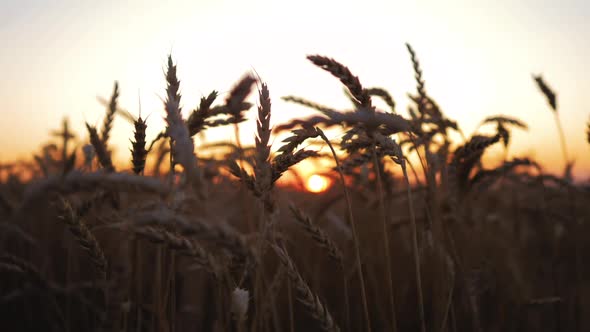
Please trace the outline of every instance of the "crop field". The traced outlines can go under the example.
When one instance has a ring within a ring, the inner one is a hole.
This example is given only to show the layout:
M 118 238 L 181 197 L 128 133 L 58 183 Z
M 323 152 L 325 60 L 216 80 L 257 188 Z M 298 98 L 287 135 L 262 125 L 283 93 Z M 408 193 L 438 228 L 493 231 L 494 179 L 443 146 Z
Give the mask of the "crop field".
M 138 109 L 120 105 L 119 96 L 127 91 L 115 83 L 99 125 L 85 124 L 86 132 L 73 132 L 67 119 L 28 160 L 2 164 L 0 171 L 0 331 L 419 331 L 590 331 L 590 182 L 573 178 L 555 88 L 539 74 L 529 80 L 555 118 L 554 141 L 563 153 L 564 173 L 554 174 L 544 170 L 544 161 L 526 157 L 508 157 L 513 132 L 527 130 L 527 121 L 504 113 L 482 118 L 481 126 L 488 131 L 463 132 L 458 120 L 447 117 L 428 90 L 428 72 L 423 73 L 418 51 L 406 44 L 416 81 L 408 110 L 400 110 L 388 89 L 366 86 L 353 69 L 328 55 L 309 55 L 304 61 L 342 86 L 351 106 L 340 110 L 300 96 L 283 96 L 284 100 L 315 112 L 311 115 L 270 126 L 275 110 L 269 94 L 274 85 L 251 73 L 242 77 L 226 95 L 213 91 L 202 97 L 198 105 L 183 104 L 182 78 L 188 75 L 171 54 L 163 65 L 166 91 L 161 91 L 165 125 L 156 137 L 145 137 L 152 120 Z M 134 124 L 126 146 L 109 138 L 116 119 Z M 239 141 L 247 118 L 256 120 L 253 145 Z M 225 131 L 226 141 L 210 143 L 202 135 L 212 129 Z M 493 165 L 482 160 L 491 147 L 507 152 Z M 300 174 L 300 162 L 321 164 L 310 177 Z M 113 161 L 112 150 L 126 151 L 126 163 Z M 590 122 L 585 137 L 590 145 Z

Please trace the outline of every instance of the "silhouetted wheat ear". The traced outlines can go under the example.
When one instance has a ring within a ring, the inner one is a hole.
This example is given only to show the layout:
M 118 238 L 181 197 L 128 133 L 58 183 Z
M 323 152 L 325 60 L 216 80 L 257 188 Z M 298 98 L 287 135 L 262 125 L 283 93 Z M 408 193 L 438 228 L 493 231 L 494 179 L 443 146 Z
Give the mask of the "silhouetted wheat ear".
M 100 139 L 97 133 L 97 129 L 86 123 L 86 126 L 90 136 L 90 141 L 95 151 L 100 164 L 108 172 L 113 172 L 115 171 L 110 155 L 105 146 L 105 142 Z
M 288 102 L 292 102 L 313 109 L 317 110 L 329 117 L 336 113 L 339 113 L 335 109 L 307 100 L 306 99 L 294 96 L 286 96 L 281 98 L 283 99 L 283 100 Z
M 173 229 L 178 232 L 178 235 L 200 239 L 214 244 L 230 251 L 234 257 L 239 259 L 243 262 L 249 261 L 248 263 L 255 264 L 253 254 L 251 249 L 247 244 L 240 233 L 227 225 L 223 224 L 215 224 L 206 222 L 198 218 L 189 218 L 179 214 L 175 210 L 164 207 L 158 207 L 135 213 L 134 218 L 135 225 L 139 227 L 162 227 L 165 229 Z
M 228 162 L 228 169 L 231 174 L 238 178 L 246 185 L 247 189 L 254 193 L 256 196 L 260 196 L 256 189 L 254 177 L 250 175 L 244 170 L 240 167 L 236 161 L 233 160 Z
M 296 152 L 291 154 L 281 154 L 277 156 L 273 159 L 272 166 L 272 183 L 276 182 L 283 174 L 285 172 L 291 167 L 308 158 L 318 156 L 318 153 L 315 151 L 304 150 L 300 150 Z
M 495 115 L 497 116 L 492 116 L 485 118 L 482 122 L 482 124 L 493 123 L 500 123 L 504 125 L 509 125 L 517 127 L 521 129 L 526 130 L 528 129 L 528 125 L 524 122 L 514 117 L 512 117 L 504 115 Z
M 181 235 L 170 232 L 160 228 L 150 227 L 142 227 L 134 229 L 136 234 L 145 238 L 152 242 L 166 245 L 171 249 L 177 251 L 179 255 L 188 257 L 200 267 L 213 274 L 216 278 L 219 276 L 218 271 L 218 267 L 212 256 L 207 253 L 204 249 L 189 239 Z
M 358 77 L 352 74 L 348 67 L 345 66 L 335 60 L 334 59 L 318 55 L 310 55 L 306 57 L 317 66 L 327 71 L 340 80 L 342 84 L 346 87 L 364 110 L 368 111 L 372 110 L 372 105 L 371 98 L 368 92 L 364 89 L 359 80 Z
M 19 269 L 22 273 L 27 274 L 29 278 L 38 284 L 46 284 L 47 282 L 46 280 L 38 269 L 38 268 L 33 265 L 29 262 L 21 258 L 7 253 L 2 253 L 4 254 L 0 254 L 0 262 L 2 263 L 11 265 Z
M 500 140 L 500 135 L 490 136 L 481 136 L 477 135 L 472 137 L 467 143 L 457 149 L 454 154 L 453 162 L 459 162 L 462 160 L 467 160 L 473 157 L 479 157 L 483 152 L 486 148 Z
M 271 107 L 271 102 L 267 86 L 264 82 L 259 93 L 259 100 L 260 104 L 258 108 L 257 131 L 255 139 L 255 160 L 254 171 L 257 188 L 260 192 L 270 191 L 272 183 L 270 157 L 270 145 L 269 145 L 271 129 L 270 130 Z
M 243 112 L 247 110 L 251 105 L 244 102 L 250 93 L 253 86 L 256 82 L 255 78 L 249 75 L 246 75 L 233 87 L 229 95 L 226 100 L 227 113 L 231 115 L 230 123 L 239 123 L 245 120 Z
M 60 218 L 74 236 L 82 249 L 84 249 L 97 269 L 102 279 L 106 278 L 107 270 L 107 261 L 104 253 L 97 240 L 80 217 L 77 216 L 69 201 L 62 197 L 60 197 L 60 209 L 62 213 Z
M 456 198 L 469 189 L 469 176 L 473 168 L 481 158 L 485 150 L 491 145 L 496 143 L 500 140 L 501 136 L 498 134 L 494 136 L 474 136 L 466 143 L 455 150 L 451 161 L 448 167 L 449 187 L 451 192 L 450 199 L 452 200 L 451 204 L 456 204 Z
M 500 137 L 505 148 L 507 148 L 510 142 L 510 138 L 511 136 L 509 128 L 510 126 L 518 128 L 524 130 L 528 130 L 527 124 L 520 120 L 516 118 L 508 116 L 502 115 L 488 117 L 482 121 L 481 125 L 495 123 L 497 132 Z
M 320 134 L 316 128 L 311 126 L 305 126 L 305 124 L 303 128 L 299 129 L 292 130 L 292 136 L 286 138 L 281 142 L 286 143 L 280 147 L 278 151 L 284 154 L 292 154 L 298 146 L 302 144 L 305 140 L 313 138 L 320 136 Z
M 413 67 L 415 75 L 415 79 L 417 84 L 417 88 L 418 94 L 421 99 L 421 103 L 423 103 L 427 97 L 424 86 L 425 84 L 424 80 L 422 76 L 422 72 L 419 61 L 414 50 L 409 43 L 406 43 L 406 47 L 411 56 L 411 60 Z
M 132 160 L 133 170 L 135 174 L 142 174 L 144 170 L 146 161 L 147 151 L 145 147 L 146 143 L 145 139 L 146 135 L 145 133 L 147 126 L 145 121 L 140 117 L 134 121 L 134 135 L 135 141 L 132 141 Z
M 168 56 L 168 65 L 166 74 L 167 88 L 167 97 L 164 103 L 166 114 L 167 129 L 166 133 L 171 139 L 171 151 L 174 162 L 183 166 L 188 181 L 197 191 L 202 197 L 205 193 L 204 184 L 202 180 L 202 176 L 197 163 L 197 159 L 194 153 L 194 144 L 189 134 L 188 127 L 182 117 L 180 104 L 181 96 L 179 92 L 179 81 L 176 74 L 176 67 L 173 63 L 171 56 Z
M 519 166 L 532 166 L 539 167 L 536 163 L 527 158 L 516 158 L 512 160 L 504 162 L 502 165 L 497 167 L 493 169 L 489 169 L 481 170 L 472 177 L 470 181 L 470 187 L 480 183 L 484 185 L 488 185 L 501 176 L 509 172 L 515 168 Z
M 506 127 L 500 122 L 498 122 L 497 125 L 497 133 L 500 137 L 504 146 L 507 148 L 510 142 L 510 133 Z
M 192 111 L 187 121 L 187 124 L 189 129 L 189 133 L 191 137 L 198 133 L 206 127 L 206 121 L 210 114 L 211 107 L 218 95 L 217 91 L 213 91 L 206 97 L 202 97 L 199 106 L 196 110 Z
M 311 219 L 301 210 L 294 205 L 292 203 L 289 207 L 293 215 L 298 222 L 304 229 L 316 242 L 321 248 L 325 249 L 329 257 L 336 261 L 339 265 L 343 266 L 343 257 L 341 252 L 339 248 L 325 232 L 313 223 Z
M 554 112 L 557 112 L 557 99 L 556 95 L 552 89 L 547 85 L 542 76 L 543 75 L 533 75 L 533 78 L 537 84 L 542 93 L 545 95 L 551 108 Z
M 115 115 L 117 111 L 117 104 L 119 95 L 119 91 L 118 82 L 115 81 L 112 95 L 110 100 L 105 118 L 103 124 L 103 129 L 101 135 L 101 140 L 107 147 L 110 132 Z
M 167 84 L 167 94 L 170 98 L 175 100 L 180 101 L 181 97 L 179 92 L 180 82 L 177 76 L 177 66 L 173 62 L 172 56 L 168 54 L 166 76 L 165 76 Z
M 393 98 L 389 92 L 382 88 L 375 87 L 367 89 L 367 93 L 371 96 L 377 96 L 381 98 L 390 108 L 391 112 L 395 112 L 395 102 Z
M 520 120 L 516 118 L 504 115 L 496 115 L 485 118 L 480 125 L 491 124 L 496 124 L 496 130 L 505 148 L 507 149 L 510 141 L 511 134 L 509 128 L 514 127 L 524 130 L 528 130 L 527 124 Z
M 287 273 L 296 291 L 297 298 L 307 309 L 312 316 L 321 323 L 321 328 L 325 331 L 340 331 L 339 327 L 335 323 L 328 309 L 322 302 L 316 294 L 312 291 L 299 273 L 294 263 L 285 251 L 276 245 L 272 245 L 273 248 L 283 266 L 287 269 Z

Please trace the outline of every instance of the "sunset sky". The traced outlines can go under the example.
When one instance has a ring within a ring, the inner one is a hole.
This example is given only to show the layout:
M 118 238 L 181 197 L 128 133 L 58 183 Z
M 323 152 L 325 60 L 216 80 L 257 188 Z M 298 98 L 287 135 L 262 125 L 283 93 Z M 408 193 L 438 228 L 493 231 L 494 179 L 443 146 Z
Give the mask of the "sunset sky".
M 392 92 L 401 114 L 406 115 L 407 93 L 415 90 L 412 68 L 404 43 L 412 44 L 421 62 L 427 89 L 449 117 L 457 120 L 465 132 L 470 134 L 482 119 L 490 115 L 505 114 L 517 117 L 530 124 L 529 132 L 513 132 L 512 155 L 529 156 L 541 161 L 549 171 L 561 173 L 563 163 L 553 116 L 531 78 L 532 73 L 543 73 L 548 83 L 556 90 L 570 155 L 576 162 L 575 172 L 581 179 L 590 176 L 590 148 L 585 137 L 585 127 L 590 115 L 590 6 L 589 1 L 458 1 L 325 1 L 215 0 L 167 1 L 1 0 L 0 5 L 0 113 L 0 162 L 28 157 L 50 138 L 50 129 L 58 129 L 66 115 L 82 142 L 88 138 L 83 123 L 101 124 L 105 108 L 96 100 L 96 96 L 109 97 L 114 80 L 119 81 L 121 92 L 120 105 L 137 115 L 139 90 L 144 115 L 151 114 L 148 123 L 148 140 L 163 128 L 164 64 L 170 52 L 178 65 L 185 114 L 196 106 L 200 97 L 215 89 L 221 92 L 221 101 L 236 81 L 246 73 L 255 72 L 268 83 L 273 101 L 273 124 L 313 113 L 303 108 L 282 102 L 280 96 L 295 95 L 336 107 L 349 107 L 338 81 L 304 59 L 307 54 L 320 54 L 332 57 L 347 65 L 366 87 L 379 86 Z M 118 161 L 127 159 L 132 126 L 122 118 L 116 118 L 112 135 Z M 255 112 L 250 112 L 251 119 L 241 130 L 246 142 L 253 137 Z M 210 139 L 221 139 L 225 133 L 215 132 Z

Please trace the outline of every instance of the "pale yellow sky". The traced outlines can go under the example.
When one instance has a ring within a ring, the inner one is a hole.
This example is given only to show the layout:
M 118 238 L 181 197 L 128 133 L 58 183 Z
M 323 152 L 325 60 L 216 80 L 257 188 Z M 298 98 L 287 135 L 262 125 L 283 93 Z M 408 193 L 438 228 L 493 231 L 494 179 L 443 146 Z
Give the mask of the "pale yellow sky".
M 584 1 L 391 1 L 208 1 L 79 1 L 5 0 L 0 3 L 0 71 L 0 110 L 4 120 L 0 122 L 0 161 L 25 158 L 49 138 L 49 130 L 59 128 L 63 116 L 68 116 L 73 127 L 85 140 L 84 122 L 101 124 L 105 108 L 96 101 L 96 95 L 109 97 L 114 79 L 120 82 L 122 107 L 137 113 L 137 95 L 140 90 L 144 115 L 150 113 L 148 135 L 152 137 L 163 128 L 161 100 L 164 90 L 163 67 L 170 51 L 178 64 L 185 112 L 195 107 L 200 97 L 215 89 L 224 94 L 245 73 L 255 70 L 269 85 L 273 102 L 273 124 L 312 113 L 302 108 L 281 102 L 280 96 L 296 95 L 325 104 L 348 107 L 339 82 L 305 60 L 307 54 L 325 54 L 349 66 L 365 86 L 381 86 L 391 91 L 398 104 L 398 111 L 405 115 L 407 92 L 414 91 L 413 73 L 404 43 L 409 41 L 416 50 L 422 65 L 427 89 L 451 118 L 457 119 L 468 135 L 485 116 L 502 113 L 517 117 L 529 123 L 530 129 L 527 133 L 514 132 L 512 151 L 517 155 L 532 155 L 554 172 L 561 172 L 562 162 L 552 115 L 531 79 L 531 73 L 542 73 L 557 92 L 571 157 L 577 159 L 576 170 L 580 176 L 590 176 L 590 149 L 585 140 L 585 126 L 590 114 L 590 101 L 585 96 L 590 87 L 587 63 L 590 58 L 590 6 Z M 127 159 L 131 126 L 118 117 L 111 135 L 119 160 Z M 253 119 L 241 129 L 246 141 L 253 136 Z

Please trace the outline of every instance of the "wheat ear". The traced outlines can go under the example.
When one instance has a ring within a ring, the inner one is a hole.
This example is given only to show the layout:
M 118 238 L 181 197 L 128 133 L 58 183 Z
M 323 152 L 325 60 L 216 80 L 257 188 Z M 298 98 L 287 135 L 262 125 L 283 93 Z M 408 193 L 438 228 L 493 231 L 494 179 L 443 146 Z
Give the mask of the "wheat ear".
M 86 126 L 90 136 L 90 141 L 95 151 L 98 158 L 99 162 L 102 166 L 108 172 L 114 172 L 115 170 L 109 153 L 106 147 L 105 142 L 100 139 L 95 128 L 86 123 Z
M 152 242 L 157 243 L 166 244 L 171 249 L 176 251 L 181 255 L 189 257 L 202 268 L 211 273 L 217 278 L 219 278 L 219 270 L 212 256 L 207 253 L 204 249 L 192 241 L 185 237 L 165 230 L 152 227 L 143 227 L 134 229 L 136 234 L 145 238 Z
M 188 180 L 200 194 L 204 194 L 204 184 L 202 180 L 202 175 L 197 164 L 197 159 L 194 153 L 194 144 L 190 135 L 187 125 L 182 117 L 180 103 L 181 95 L 179 91 L 180 82 L 177 77 L 177 68 L 169 55 L 166 75 L 167 87 L 167 97 L 164 103 L 166 112 L 167 134 L 171 139 L 171 153 L 173 157 L 173 161 L 182 165 L 186 174 Z
M 368 92 L 364 89 L 359 80 L 358 77 L 352 74 L 348 67 L 331 58 L 317 55 L 310 55 L 306 58 L 317 66 L 331 73 L 335 77 L 339 79 L 344 86 L 348 89 L 352 96 L 364 110 L 368 111 L 372 110 L 372 105 L 371 98 Z
M 325 249 L 329 257 L 331 258 L 339 264 L 343 266 L 343 257 L 341 251 L 328 235 L 321 229 L 313 223 L 310 217 L 305 214 L 302 210 L 291 204 L 289 207 L 295 219 L 303 228 L 306 232 L 321 248 Z
M 62 197 L 60 197 L 62 214 L 60 218 L 74 236 L 81 247 L 86 251 L 97 270 L 99 272 L 102 279 L 106 279 L 107 269 L 107 261 L 104 253 L 97 240 L 82 219 L 77 216 L 69 201 Z
M 111 98 L 109 102 L 107 112 L 104 121 L 103 125 L 103 129 L 101 133 L 101 140 L 107 147 L 110 132 L 115 115 L 117 111 L 117 105 L 119 94 L 119 89 L 118 82 L 115 81 Z
M 135 174 L 143 174 L 144 169 L 146 161 L 147 151 L 145 147 L 146 141 L 145 142 L 146 133 L 145 133 L 147 126 L 145 121 L 139 116 L 137 120 L 134 121 L 134 135 L 135 141 L 132 141 L 132 160 L 133 170 Z
M 297 298 L 308 310 L 313 317 L 321 323 L 321 328 L 325 331 L 340 331 L 327 308 L 322 302 L 316 294 L 312 291 L 299 273 L 294 263 L 288 255 L 286 251 L 276 245 L 271 245 L 278 257 L 282 265 L 286 268 L 288 276 L 296 292 Z
M 342 272 L 344 289 L 345 305 L 346 323 L 350 328 L 350 321 L 349 310 L 350 304 L 348 284 L 342 252 L 329 236 L 320 228 L 313 223 L 310 217 L 305 214 L 302 210 L 291 204 L 290 209 L 295 218 L 304 229 L 309 236 L 322 248 L 327 252 L 328 256 L 338 264 Z
M 556 125 L 559 133 L 562 152 L 566 168 L 568 167 L 569 161 L 565 136 L 561 122 L 558 113 L 557 97 L 555 93 L 547 84 L 543 79 L 542 75 L 533 75 L 533 78 L 537 84 L 538 87 L 541 91 L 546 97 L 549 104 L 553 112 Z

